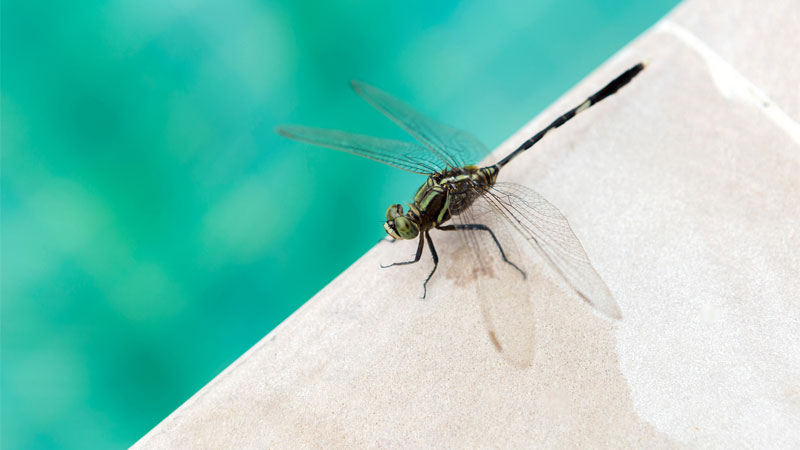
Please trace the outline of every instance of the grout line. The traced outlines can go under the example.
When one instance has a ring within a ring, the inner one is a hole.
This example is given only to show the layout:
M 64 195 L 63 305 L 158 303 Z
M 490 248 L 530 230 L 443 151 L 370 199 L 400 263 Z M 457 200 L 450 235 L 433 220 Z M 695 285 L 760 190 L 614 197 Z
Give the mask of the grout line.
M 800 124 L 794 120 L 787 114 L 759 88 L 738 71 L 698 37 L 685 28 L 665 18 L 654 28 L 658 31 L 672 34 L 689 47 L 696 51 L 705 61 L 711 76 L 718 90 L 725 98 L 737 100 L 752 105 L 759 109 L 779 128 L 788 134 L 796 144 L 800 145 Z M 798 154 L 786 155 L 798 160 Z

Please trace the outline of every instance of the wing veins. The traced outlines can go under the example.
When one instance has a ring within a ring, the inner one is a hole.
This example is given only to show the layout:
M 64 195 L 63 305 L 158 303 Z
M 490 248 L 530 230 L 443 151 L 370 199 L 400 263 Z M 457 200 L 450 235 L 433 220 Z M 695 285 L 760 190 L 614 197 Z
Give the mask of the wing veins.
M 293 140 L 349 153 L 389 165 L 396 168 L 410 172 L 426 175 L 442 170 L 437 160 L 431 160 L 429 151 L 418 144 L 351 133 L 342 131 L 300 126 L 282 126 L 275 129 L 279 134 Z

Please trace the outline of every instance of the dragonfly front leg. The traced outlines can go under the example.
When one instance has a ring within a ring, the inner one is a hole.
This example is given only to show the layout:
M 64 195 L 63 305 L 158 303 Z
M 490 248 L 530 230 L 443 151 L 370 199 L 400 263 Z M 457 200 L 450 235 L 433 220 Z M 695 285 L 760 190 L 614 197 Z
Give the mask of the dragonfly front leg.
M 519 268 L 516 264 L 508 260 L 502 247 L 492 230 L 488 226 L 481 224 L 459 224 L 453 225 L 438 226 L 437 229 L 448 231 L 459 230 L 468 230 L 473 231 L 477 230 L 482 231 L 486 231 L 490 234 L 500 253 L 504 262 L 506 262 L 520 272 L 524 279 L 526 279 L 526 273 Z
M 425 299 L 427 294 L 427 284 L 438 267 L 438 256 L 436 252 L 431 238 L 428 232 L 424 232 L 424 238 L 422 233 L 420 237 L 417 251 L 414 260 L 409 261 L 393 263 L 389 265 L 381 265 L 382 268 L 387 268 L 398 265 L 404 265 L 416 263 L 420 260 L 424 247 L 425 240 L 427 240 L 429 245 L 434 263 L 434 269 L 430 272 L 423 285 L 423 294 L 422 298 Z
M 404 265 L 416 263 L 420 260 L 424 247 L 424 242 L 423 237 L 421 234 L 420 237 L 417 251 L 414 259 L 410 261 L 400 262 L 393 263 L 389 265 L 385 265 L 381 264 L 381 268 L 387 268 L 398 265 Z

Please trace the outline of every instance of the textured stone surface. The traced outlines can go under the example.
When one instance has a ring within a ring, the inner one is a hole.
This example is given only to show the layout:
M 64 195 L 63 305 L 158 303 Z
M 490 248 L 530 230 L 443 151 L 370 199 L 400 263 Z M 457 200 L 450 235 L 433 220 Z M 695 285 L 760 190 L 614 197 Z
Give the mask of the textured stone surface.
M 714 1 L 687 2 L 672 13 L 672 21 L 684 27 L 742 74 L 778 105 L 795 122 L 800 122 L 800 82 L 797 69 L 800 65 L 800 46 L 796 45 L 800 24 L 800 3 L 796 0 L 774 0 L 767 2 L 712 0 Z
M 430 262 L 384 271 L 378 264 L 405 258 L 415 244 L 401 243 L 374 248 L 136 444 L 135 448 L 469 447 L 790 448 L 800 442 L 800 228 L 800 144 L 792 127 L 797 127 L 797 49 L 793 37 L 799 31 L 792 1 L 776 1 L 769 11 L 749 11 L 750 2 L 713 0 L 687 3 L 608 62 L 496 150 L 500 156 L 638 60 L 651 60 L 647 69 L 619 93 L 552 134 L 505 169 L 500 178 L 533 187 L 563 211 L 623 310 L 623 320 L 613 323 L 595 313 L 564 287 L 551 270 L 537 264 L 524 288 L 530 291 L 536 350 L 531 364 L 523 369 L 507 363 L 490 343 L 470 278 L 457 264 L 465 257 L 457 238 L 441 233 L 434 236 L 443 262 L 429 286 L 429 300 L 420 301 L 417 287 L 430 269 Z M 772 34 L 766 14 L 793 31 Z M 525 257 L 540 262 L 529 249 L 519 249 Z M 791 119 L 776 119 L 776 109 Z

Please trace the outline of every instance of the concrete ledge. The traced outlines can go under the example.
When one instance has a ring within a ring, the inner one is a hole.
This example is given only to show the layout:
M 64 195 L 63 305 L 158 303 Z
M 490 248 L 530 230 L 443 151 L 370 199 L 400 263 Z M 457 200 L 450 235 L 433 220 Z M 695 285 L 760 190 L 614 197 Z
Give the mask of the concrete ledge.
M 514 367 L 499 356 L 487 335 L 468 274 L 459 272 L 459 240 L 442 232 L 435 236 L 442 262 L 429 287 L 430 299 L 421 302 L 416 289 L 430 269 L 429 262 L 385 272 L 378 265 L 404 258 L 414 244 L 378 245 L 138 442 L 136 449 L 170 448 L 425 447 L 651 448 L 696 447 L 796 448 L 800 439 L 800 156 L 797 34 L 800 30 L 800 9 L 793 0 L 778 0 L 758 9 L 748 1 L 704 0 L 685 4 L 610 60 L 496 150 L 500 156 L 637 61 L 648 58 L 650 66 L 621 92 L 552 134 L 504 170 L 500 178 L 533 187 L 563 211 L 622 308 L 624 319 L 614 324 L 593 312 L 541 265 L 529 280 L 536 352 L 529 368 Z

